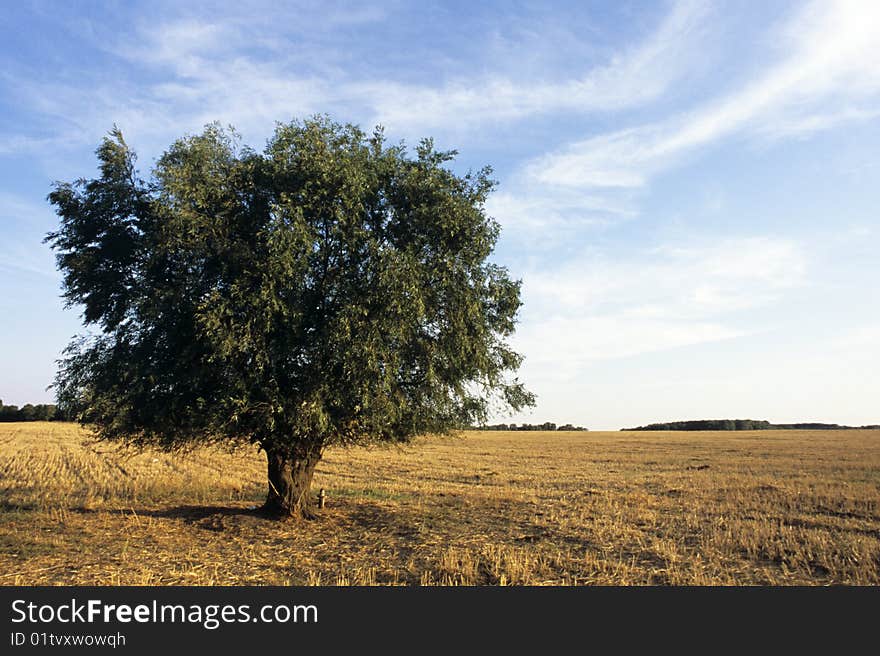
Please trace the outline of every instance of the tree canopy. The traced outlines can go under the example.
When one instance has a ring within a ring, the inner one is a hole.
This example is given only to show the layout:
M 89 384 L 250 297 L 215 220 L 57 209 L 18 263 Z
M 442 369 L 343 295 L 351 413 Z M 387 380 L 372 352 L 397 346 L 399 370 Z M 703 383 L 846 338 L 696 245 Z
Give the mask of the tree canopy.
M 201 134 L 178 139 L 157 161 L 147 181 L 135 169 L 135 155 L 115 128 L 98 148 L 99 178 L 56 183 L 48 198 L 62 221 L 46 238 L 56 252 L 68 304 L 82 306 L 84 320 L 96 334 L 75 339 L 64 354 L 56 381 L 59 405 L 105 438 L 172 449 L 208 442 L 256 443 L 267 452 L 269 464 L 268 508 L 287 515 L 310 515 L 310 476 L 326 445 L 405 440 L 425 432 L 441 433 L 485 421 L 492 409 L 521 409 L 535 400 L 514 375 L 522 360 L 505 341 L 513 332 L 520 301 L 520 283 L 490 259 L 500 226 L 485 213 L 484 204 L 494 185 L 489 168 L 459 176 L 448 167 L 457 152 L 436 150 L 431 140 L 420 141 L 412 157 L 402 144 L 388 145 L 380 127 L 370 136 L 357 127 L 320 117 L 279 125 L 262 153 L 241 145 L 236 133 L 211 124 Z

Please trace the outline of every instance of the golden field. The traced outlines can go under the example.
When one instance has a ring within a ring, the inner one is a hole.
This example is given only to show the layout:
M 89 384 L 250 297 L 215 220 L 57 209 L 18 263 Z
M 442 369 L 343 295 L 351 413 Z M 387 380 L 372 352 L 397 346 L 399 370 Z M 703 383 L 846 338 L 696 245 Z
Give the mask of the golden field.
M 183 456 L 152 452 L 134 453 L 88 439 L 88 434 L 72 423 L 0 423 L 0 584 L 157 585 L 519 585 L 645 584 L 704 585 L 880 584 L 880 431 L 642 432 L 471 432 L 457 438 L 424 437 L 405 447 L 329 450 L 319 467 L 313 489 L 326 488 L 329 502 L 318 520 L 297 523 L 268 520 L 251 510 L 265 495 L 265 463 L 258 450 L 233 454 L 207 449 Z

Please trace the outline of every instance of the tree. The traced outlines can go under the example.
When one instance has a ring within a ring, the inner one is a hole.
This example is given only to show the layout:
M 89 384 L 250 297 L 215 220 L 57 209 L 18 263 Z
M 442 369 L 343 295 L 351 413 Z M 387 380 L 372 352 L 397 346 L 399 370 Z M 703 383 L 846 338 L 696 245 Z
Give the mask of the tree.
M 97 336 L 76 338 L 65 352 L 55 384 L 61 410 L 94 427 L 99 438 L 175 450 L 206 443 L 256 444 L 268 455 L 267 511 L 286 516 L 312 516 L 313 502 L 309 489 L 315 467 L 328 445 L 404 441 L 424 432 L 443 433 L 487 419 L 490 409 L 532 406 L 534 397 L 514 376 L 522 358 L 507 345 L 520 304 L 520 282 L 511 280 L 506 269 L 488 261 L 499 233 L 498 224 L 484 213 L 484 202 L 494 185 L 489 168 L 459 177 L 447 165 L 457 153 L 436 151 L 431 140 L 422 140 L 411 157 L 402 145 L 388 145 L 379 127 L 371 137 L 356 127 L 321 117 L 279 125 L 262 154 L 241 145 L 235 132 L 210 124 L 202 134 L 179 139 L 158 160 L 148 181 L 138 177 L 134 155 L 116 127 L 96 150 L 101 172 L 97 179 L 55 184 L 49 198 L 61 220 L 59 229 L 45 238 L 56 251 L 68 304 L 82 304 L 84 322 L 98 329 Z
M 34 421 L 37 417 L 36 407 L 32 404 L 25 404 L 18 412 L 18 421 Z
M 14 405 L 4 405 L 0 404 L 0 421 L 9 422 L 19 421 L 19 408 Z

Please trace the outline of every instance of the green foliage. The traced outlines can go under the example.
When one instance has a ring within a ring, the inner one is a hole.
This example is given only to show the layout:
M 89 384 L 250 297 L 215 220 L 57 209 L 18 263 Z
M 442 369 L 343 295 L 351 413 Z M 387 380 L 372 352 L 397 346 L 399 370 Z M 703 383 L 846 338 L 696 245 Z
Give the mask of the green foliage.
M 59 412 L 56 406 L 52 404 L 27 404 L 20 408 L 14 405 L 4 405 L 0 399 L 0 422 L 41 421 L 65 420 L 65 416 Z
M 546 422 L 542 424 L 531 424 L 525 423 L 518 425 L 515 423 L 507 424 L 503 423 L 499 424 L 475 426 L 470 428 L 473 430 L 501 431 L 584 431 L 588 431 L 586 427 L 572 425 L 570 423 L 558 426 L 552 422 Z
M 7 422 L 20 421 L 19 408 L 15 405 L 4 405 L 0 402 L 0 421 Z
M 761 420 L 740 419 L 736 420 L 725 419 L 727 420 L 716 419 L 712 420 L 694 420 L 652 424 L 630 429 L 620 429 L 623 430 L 666 430 L 673 431 L 706 430 L 716 431 L 725 430 L 758 430 L 769 429 L 773 427 L 769 422 Z
M 485 420 L 491 408 L 532 406 L 535 398 L 512 376 L 522 360 L 507 344 L 520 303 L 520 283 L 509 278 L 507 269 L 488 262 L 500 229 L 484 212 L 484 203 L 494 185 L 489 168 L 459 177 L 446 166 L 456 153 L 436 151 L 430 139 L 420 143 L 412 158 L 401 145 L 387 145 L 380 128 L 373 135 L 322 117 L 278 126 L 263 154 L 241 146 L 235 133 L 215 125 L 173 144 L 157 163 L 148 182 L 138 178 L 133 154 L 116 128 L 97 150 L 100 178 L 57 184 L 49 197 L 62 221 L 60 228 L 46 237 L 56 252 L 68 303 L 84 307 L 84 321 L 100 330 L 100 335 L 75 340 L 67 350 L 55 384 L 60 405 L 107 438 L 176 448 L 206 441 L 251 441 L 271 450 L 302 451 L 330 444 L 404 440 L 423 432 L 444 432 Z
M 737 430 L 839 430 L 859 428 L 864 429 L 877 428 L 873 426 L 854 427 L 825 423 L 814 423 L 772 424 L 765 420 L 735 419 L 715 420 L 693 420 L 651 424 L 635 428 L 621 429 L 631 431 L 694 431 L 703 430 L 714 431 Z
M 557 430 L 562 431 L 588 431 L 588 428 L 580 426 L 573 425 L 569 423 L 570 424 L 565 424 L 558 427 Z

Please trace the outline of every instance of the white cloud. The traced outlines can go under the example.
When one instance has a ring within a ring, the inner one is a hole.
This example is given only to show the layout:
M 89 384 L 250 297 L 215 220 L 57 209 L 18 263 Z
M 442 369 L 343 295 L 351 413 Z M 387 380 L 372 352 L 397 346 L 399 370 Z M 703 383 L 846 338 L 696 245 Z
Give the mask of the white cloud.
M 593 253 L 548 270 L 529 271 L 524 277 L 524 316 L 515 338 L 516 345 L 527 357 L 525 373 L 543 380 L 564 380 L 592 361 L 619 358 L 744 336 L 768 329 L 759 313 L 746 311 L 766 307 L 779 301 L 790 290 L 804 283 L 807 268 L 804 248 L 789 240 L 767 237 L 752 237 L 661 247 L 611 259 Z
M 504 229 L 502 235 L 527 243 L 534 249 L 555 248 L 571 239 L 584 226 L 610 225 L 634 217 L 637 211 L 626 197 L 611 198 L 599 193 L 579 193 L 568 190 L 554 190 L 550 193 L 538 188 L 524 189 L 514 182 L 509 185 L 514 191 L 497 191 L 488 198 L 486 205 L 487 214 L 497 219 Z
M 42 206 L 11 193 L 0 191 L 0 228 L 4 237 L 0 242 L 0 271 L 15 272 L 24 272 L 54 279 L 58 278 L 52 252 L 42 241 L 48 231 L 54 227 L 53 213 L 48 203 Z
M 56 79 L 50 84 L 28 78 L 10 79 L 15 95 L 65 131 L 57 136 L 67 142 L 90 144 L 116 122 L 128 134 L 157 144 L 215 120 L 235 125 L 246 137 L 268 134 L 275 122 L 328 110 L 343 119 L 385 124 L 394 134 L 421 134 L 426 130 L 469 130 L 492 127 L 498 123 L 551 112 L 603 112 L 642 105 L 661 96 L 696 63 L 693 54 L 704 37 L 708 11 L 704 0 L 679 0 L 646 40 L 577 77 L 559 82 L 512 78 L 496 72 L 465 76 L 432 84 L 406 83 L 395 80 L 394 70 L 355 77 L 339 64 L 339 50 L 328 50 L 316 35 L 338 26 L 378 20 L 382 14 L 372 11 L 329 10 L 329 15 L 297 15 L 270 25 L 252 16 L 236 15 L 197 19 L 185 16 L 137 26 L 133 34 L 94 35 L 95 45 L 111 52 L 128 66 L 145 67 L 155 81 L 137 85 L 108 69 L 96 80 L 77 79 L 74 84 Z
M 763 137 L 776 140 L 787 138 L 807 137 L 817 132 L 831 129 L 846 123 L 863 122 L 872 120 L 880 117 L 880 107 L 872 108 L 845 107 L 837 109 L 830 109 L 826 112 L 819 111 L 801 116 L 792 115 L 769 118 L 760 126 L 756 126 L 755 130 Z
M 576 376 L 588 362 L 622 358 L 743 336 L 747 331 L 730 327 L 717 322 L 680 322 L 651 319 L 635 319 L 619 315 L 610 316 L 567 318 L 555 317 L 539 322 L 531 322 L 521 327 L 513 340 L 514 347 L 527 355 L 522 375 L 524 379 L 565 381 Z
M 613 58 L 607 64 L 594 68 L 581 78 L 558 83 L 524 81 L 489 75 L 482 79 L 467 78 L 450 82 L 440 87 L 404 85 L 385 81 L 368 83 L 355 87 L 354 92 L 374 109 L 378 121 L 401 128 L 447 126 L 465 123 L 482 124 L 553 112 L 587 112 L 620 110 L 644 104 L 661 96 L 695 64 L 695 54 L 704 35 L 705 20 L 709 13 L 706 3 L 699 0 L 679 0 L 647 41 Z
M 780 136 L 822 129 L 850 120 L 866 120 L 876 116 L 880 79 L 880 5 L 849 0 L 811 3 L 782 30 L 780 48 L 785 54 L 782 59 L 741 89 L 695 110 L 655 123 L 596 136 L 535 160 L 526 169 L 528 176 L 538 183 L 576 187 L 634 187 L 643 185 L 650 176 L 674 164 L 684 154 L 740 131 L 748 131 L 766 136 Z
M 628 316 L 647 316 L 697 320 L 768 304 L 786 290 L 803 282 L 807 269 L 804 248 L 791 240 L 766 237 L 749 237 L 680 245 L 666 245 L 646 251 L 638 250 L 625 257 L 610 258 L 595 254 L 579 258 L 552 269 L 530 271 L 525 277 L 526 308 L 540 316 L 615 313 Z
M 211 23 L 193 19 L 181 19 L 181 20 L 153 25 L 141 31 L 142 39 L 137 42 L 126 42 L 109 46 L 110 50 L 131 61 L 144 64 L 170 66 L 182 77 L 199 76 L 203 72 L 207 58 L 211 55 L 219 56 L 242 43 L 240 31 L 233 26 Z

